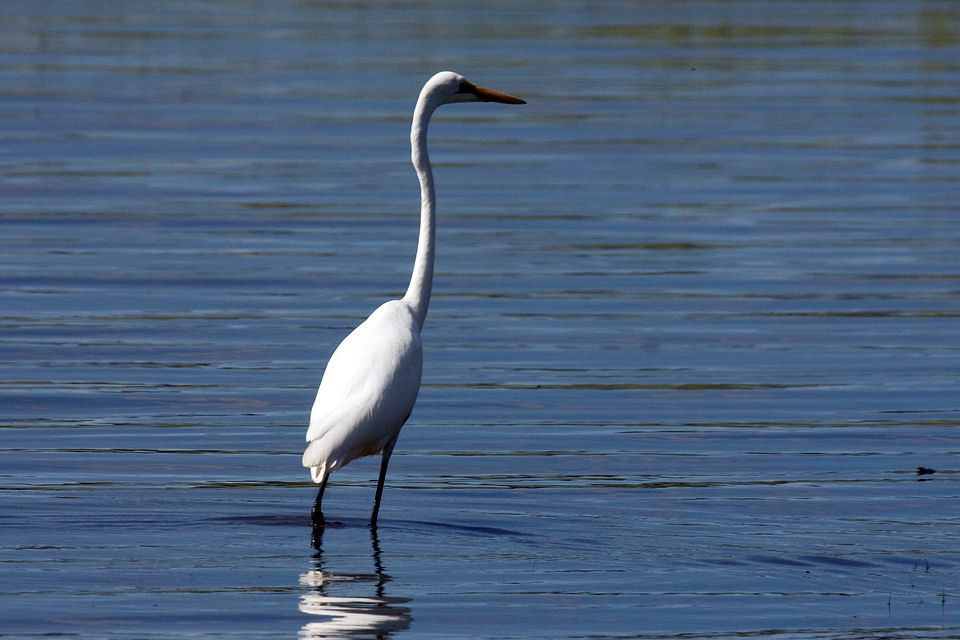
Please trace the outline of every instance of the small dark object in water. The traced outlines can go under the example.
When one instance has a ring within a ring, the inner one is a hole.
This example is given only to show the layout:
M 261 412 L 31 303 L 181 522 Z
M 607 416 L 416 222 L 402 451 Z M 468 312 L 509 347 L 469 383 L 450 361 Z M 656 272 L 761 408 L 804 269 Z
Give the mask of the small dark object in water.
M 917 475 L 927 475 L 936 473 L 935 469 L 925 467 L 917 467 Z

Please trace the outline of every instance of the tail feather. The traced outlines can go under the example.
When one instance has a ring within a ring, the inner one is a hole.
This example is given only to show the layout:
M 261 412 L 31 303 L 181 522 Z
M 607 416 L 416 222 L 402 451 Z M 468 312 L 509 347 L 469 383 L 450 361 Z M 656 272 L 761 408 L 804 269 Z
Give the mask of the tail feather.
M 312 481 L 315 483 L 320 483 L 327 472 L 328 463 L 320 438 L 310 442 L 303 454 L 302 459 L 302 465 L 310 469 Z
M 325 464 L 320 466 L 316 466 L 310 467 L 311 478 L 314 483 L 319 484 L 322 482 L 326 474 Z

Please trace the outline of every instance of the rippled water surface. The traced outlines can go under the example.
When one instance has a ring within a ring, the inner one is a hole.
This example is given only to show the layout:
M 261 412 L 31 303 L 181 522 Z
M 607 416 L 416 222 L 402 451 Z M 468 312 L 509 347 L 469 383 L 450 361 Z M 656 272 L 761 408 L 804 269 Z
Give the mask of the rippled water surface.
M 8 2 L 0 17 L 0 638 L 102 638 L 950 638 L 960 636 L 960 9 L 955 2 L 477 2 L 400 3 L 252 2 Z M 324 503 L 330 526 L 314 532 L 307 517 L 315 491 L 299 461 L 308 414 L 327 357 L 343 335 L 383 300 L 402 294 L 414 259 L 418 196 L 407 145 L 410 113 L 422 82 L 443 67 L 528 100 L 527 106 L 455 105 L 439 111 L 430 129 L 439 198 L 438 259 L 433 301 L 424 331 L 425 369 L 420 399 L 394 453 L 377 530 L 367 527 L 379 462 L 363 459 L 334 475 Z

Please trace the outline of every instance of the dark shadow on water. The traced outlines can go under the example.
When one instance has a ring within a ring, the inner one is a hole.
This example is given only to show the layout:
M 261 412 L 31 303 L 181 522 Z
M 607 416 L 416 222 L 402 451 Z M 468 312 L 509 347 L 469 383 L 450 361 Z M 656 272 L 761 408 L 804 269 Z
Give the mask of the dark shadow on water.
M 867 568 L 877 566 L 873 563 L 838 556 L 820 555 L 801 555 L 799 560 L 809 561 L 820 565 L 836 567 L 850 567 Z
M 398 521 L 397 525 L 412 525 L 416 527 L 422 527 L 455 531 L 466 534 L 481 536 L 505 536 L 530 537 L 530 534 L 512 530 L 495 527 L 457 524 L 425 521 Z
M 334 520 L 328 520 L 321 526 L 314 526 L 308 514 L 280 514 L 273 515 L 231 516 L 217 517 L 209 520 L 231 523 L 243 523 L 262 526 L 311 526 L 315 530 L 353 528 L 370 529 L 370 521 L 365 518 L 341 518 Z M 376 527 L 381 530 L 418 531 L 431 530 L 457 532 L 467 535 L 478 536 L 508 536 L 528 538 L 534 535 L 529 533 L 496 527 L 415 520 L 399 520 L 381 519 Z
M 280 515 L 263 515 L 241 516 L 226 516 L 210 518 L 209 520 L 215 522 L 221 522 L 233 524 L 241 523 L 265 526 L 302 526 L 312 524 L 309 515 L 284 514 Z
M 311 569 L 300 576 L 300 584 L 311 588 L 310 592 L 302 595 L 298 607 L 301 612 L 319 618 L 305 624 L 298 633 L 300 638 L 362 637 L 389 638 L 396 632 L 408 629 L 412 621 L 409 608 L 404 605 L 409 599 L 390 597 L 386 594 L 386 585 L 391 579 L 384 569 L 377 527 L 368 525 L 371 539 L 372 574 L 338 573 L 325 566 L 323 547 L 324 533 L 330 530 L 350 526 L 339 523 L 329 523 L 313 527 L 311 542 L 316 552 L 313 557 Z

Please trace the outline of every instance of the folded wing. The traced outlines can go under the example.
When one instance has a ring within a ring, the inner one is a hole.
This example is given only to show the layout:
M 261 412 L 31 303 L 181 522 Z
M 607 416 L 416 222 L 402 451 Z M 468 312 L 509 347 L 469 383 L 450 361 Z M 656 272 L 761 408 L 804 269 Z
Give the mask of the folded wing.
M 418 326 L 412 311 L 404 301 L 395 300 L 384 304 L 344 339 L 329 360 L 316 396 L 306 437 L 309 444 L 303 456 L 303 466 L 310 467 L 315 482 L 320 482 L 325 474 L 359 457 L 379 453 L 385 444 L 403 425 L 413 408 L 420 385 L 422 366 L 422 351 Z

